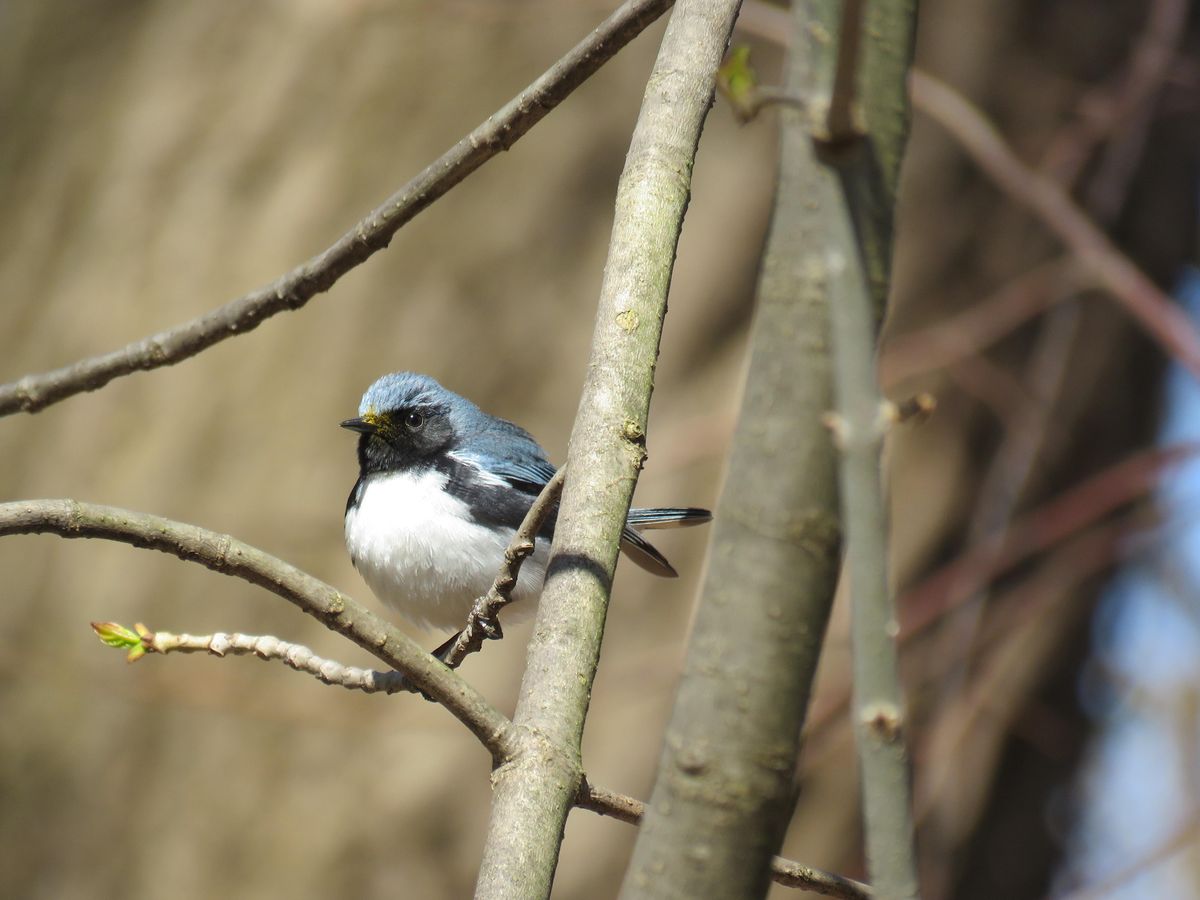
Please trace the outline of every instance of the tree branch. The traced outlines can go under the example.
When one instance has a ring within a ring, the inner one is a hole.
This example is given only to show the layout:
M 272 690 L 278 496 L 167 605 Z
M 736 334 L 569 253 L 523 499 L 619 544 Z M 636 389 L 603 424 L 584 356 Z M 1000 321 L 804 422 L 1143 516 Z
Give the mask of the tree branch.
M 496 770 L 493 808 L 476 895 L 483 898 L 536 898 L 549 896 L 565 822 L 582 778 L 580 743 L 598 657 L 619 541 L 639 469 L 643 461 L 649 402 L 668 289 L 701 128 L 712 100 L 715 78 L 736 14 L 737 0 L 682 0 L 672 16 L 651 75 L 618 189 L 615 216 L 598 308 L 588 373 L 567 456 L 570 476 L 564 488 L 546 583 L 528 653 L 528 663 L 514 720 L 518 749 L 512 761 Z
M 808 103 L 808 55 L 790 54 L 784 94 L 798 100 L 780 110 L 780 166 L 774 207 L 757 292 L 748 371 L 724 485 L 715 516 L 708 566 L 645 820 L 622 889 L 622 897 L 722 898 L 763 896 L 767 890 L 773 854 L 780 845 L 791 810 L 798 745 L 835 588 L 841 538 L 836 487 L 836 455 L 820 418 L 833 405 L 827 333 L 825 229 L 838 184 L 816 162 L 808 125 L 825 122 L 829 107 Z
M 875 369 L 877 329 L 888 295 L 897 174 L 906 141 L 909 114 L 904 85 L 911 59 L 916 0 L 872 4 L 873 21 L 865 22 L 862 89 L 868 132 L 851 146 L 833 147 L 822 155 L 835 196 L 828 199 L 825 251 L 837 405 L 834 434 L 842 455 L 839 471 L 842 516 L 847 538 L 846 570 L 851 596 L 855 726 L 862 783 L 865 840 L 872 885 L 881 899 L 904 900 L 918 896 L 910 781 L 905 746 L 906 719 L 897 666 L 896 625 L 887 571 L 888 527 L 881 468 L 885 420 Z M 833 0 L 812 0 L 809 11 L 798 11 L 795 33 L 801 41 L 806 34 L 812 61 L 814 90 L 836 90 L 837 53 L 850 42 L 842 35 L 835 51 L 821 32 L 838 27 L 838 3 Z
M 186 561 L 197 562 L 216 572 L 237 577 L 277 594 L 403 674 L 416 686 L 444 706 L 480 740 L 498 762 L 510 753 L 511 737 L 510 722 L 470 685 L 440 663 L 399 630 L 328 585 L 289 564 L 229 536 L 152 515 L 70 500 L 31 500 L 0 504 L 0 535 L 50 533 L 67 538 L 101 538 L 168 553 Z
M 113 623 L 92 623 L 92 628 L 104 643 L 127 651 L 131 663 L 147 653 L 205 653 L 222 658 L 228 655 L 255 655 L 265 660 L 278 660 L 296 670 L 312 675 L 324 683 L 370 693 L 408 691 L 407 681 L 399 671 L 374 672 L 321 658 L 305 647 L 270 636 L 219 633 L 199 636 L 161 631 L 153 632 L 139 624 L 135 632 Z M 869 887 L 853 880 L 777 856 L 772 864 L 772 878 L 783 885 L 854 900 L 873 897 Z M 592 785 L 584 778 L 574 801 L 575 806 L 637 827 L 644 813 L 644 804 L 635 798 Z
M 397 670 L 374 671 L 348 665 L 319 656 L 307 647 L 269 635 L 252 635 L 240 633 L 217 633 L 202 635 L 180 634 L 164 631 L 151 631 L 139 622 L 132 631 L 114 623 L 93 623 L 92 628 L 104 643 L 128 651 L 127 658 L 132 663 L 146 654 L 203 653 L 218 657 L 254 655 L 265 661 L 278 660 L 295 670 L 311 675 L 323 683 L 370 694 L 382 692 L 389 694 L 412 690 L 403 674 Z
M 771 860 L 771 879 L 780 884 L 823 895 L 843 898 L 847 900 L 870 900 L 875 896 L 870 886 L 849 878 L 801 864 L 785 858 L 776 856 Z M 591 785 L 584 778 L 576 799 L 576 806 L 604 816 L 612 817 L 628 824 L 638 825 L 643 819 L 646 805 L 634 798 Z
M 457 668 L 468 654 L 480 651 L 484 638 L 501 636 L 498 618 L 499 611 L 512 602 L 512 592 L 516 587 L 522 562 L 534 552 L 537 536 L 548 514 L 558 501 L 562 489 L 565 467 L 560 467 L 543 489 L 528 511 L 505 551 L 504 561 L 488 593 L 478 599 L 469 616 L 468 621 L 444 660 L 448 668 Z
M 388 245 L 396 231 L 494 156 L 508 149 L 670 6 L 674 0 L 629 0 L 533 83 L 379 206 L 326 250 L 269 284 L 181 325 L 136 341 L 118 350 L 40 374 L 26 376 L 0 387 L 0 416 L 37 411 L 76 394 L 99 389 L 117 377 L 176 364 L 231 336 L 248 332 L 278 313 L 299 309 L 316 295 L 328 290 L 342 276 Z
M 264 660 L 278 660 L 296 670 L 312 675 L 324 683 L 370 693 L 408 691 L 406 680 L 399 671 L 374 672 L 321 658 L 305 647 L 270 636 L 220 633 L 205 635 L 175 634 L 163 631 L 151 631 L 141 624 L 130 630 L 114 623 L 92 623 L 92 628 L 105 644 L 127 651 L 130 663 L 149 653 L 205 653 L 221 658 L 230 655 L 255 655 Z M 855 900 L 872 897 L 870 888 L 855 881 L 781 857 L 775 857 L 772 869 L 774 879 L 783 885 Z M 575 799 L 575 806 L 637 826 L 644 814 L 644 804 L 635 798 L 592 785 L 584 778 Z
M 1196 376 L 1200 378 L 1200 336 L 1187 315 L 1111 242 L 1052 177 L 1028 167 L 1014 154 L 992 124 L 958 92 L 925 72 L 913 71 L 910 82 L 914 105 L 948 131 L 1004 193 L 1034 213 L 1071 251 L 1083 265 L 1153 339 Z

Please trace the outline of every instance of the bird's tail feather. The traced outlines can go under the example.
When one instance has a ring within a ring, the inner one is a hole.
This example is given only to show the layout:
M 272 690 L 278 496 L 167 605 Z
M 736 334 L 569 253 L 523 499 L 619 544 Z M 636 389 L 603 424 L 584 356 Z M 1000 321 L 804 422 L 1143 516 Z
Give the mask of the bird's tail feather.
M 712 515 L 708 509 L 690 508 L 638 508 L 630 509 L 627 519 L 628 525 L 639 531 L 700 525 L 711 521 Z
M 702 524 L 711 520 L 712 516 L 708 510 L 696 508 L 643 508 L 630 510 L 621 540 L 621 550 L 638 566 L 660 577 L 677 577 L 677 572 L 655 547 L 638 533 L 642 530 L 682 527 Z
M 677 572 L 660 552 L 644 538 L 630 527 L 626 525 L 621 538 L 621 550 L 634 562 L 640 567 L 652 574 L 662 577 L 677 577 Z

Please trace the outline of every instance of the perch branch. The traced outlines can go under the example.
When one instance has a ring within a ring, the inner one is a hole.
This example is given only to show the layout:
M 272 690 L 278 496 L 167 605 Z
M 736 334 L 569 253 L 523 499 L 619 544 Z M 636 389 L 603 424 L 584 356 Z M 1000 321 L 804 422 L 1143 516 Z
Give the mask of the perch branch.
M 316 295 L 330 289 L 339 278 L 387 246 L 400 228 L 493 157 L 505 151 L 673 4 L 673 0 L 629 0 L 534 82 L 375 209 L 326 250 L 267 285 L 185 323 L 134 342 L 112 352 L 88 358 L 45 373 L 29 375 L 0 386 L 0 416 L 37 411 L 79 393 L 99 389 L 115 378 L 178 363 L 229 337 L 247 332 L 278 313 L 299 309 Z
M 419 689 L 443 705 L 479 739 L 498 762 L 510 753 L 510 722 L 470 685 L 420 648 L 410 638 L 339 591 L 291 565 L 227 535 L 148 514 L 69 500 L 28 500 L 0 504 L 0 535 L 50 533 L 67 538 L 101 538 L 168 553 L 184 560 L 199 563 L 219 573 L 237 577 L 277 594 L 406 676 Z
M 460 633 L 444 660 L 448 667 L 457 668 L 468 654 L 480 651 L 485 638 L 501 636 L 497 613 L 512 601 L 512 593 L 516 586 L 523 561 L 534 552 L 537 536 L 549 512 L 557 503 L 562 489 L 565 467 L 560 467 L 543 489 L 528 511 L 505 551 L 504 562 L 488 593 L 478 599 L 470 614 L 466 625 Z

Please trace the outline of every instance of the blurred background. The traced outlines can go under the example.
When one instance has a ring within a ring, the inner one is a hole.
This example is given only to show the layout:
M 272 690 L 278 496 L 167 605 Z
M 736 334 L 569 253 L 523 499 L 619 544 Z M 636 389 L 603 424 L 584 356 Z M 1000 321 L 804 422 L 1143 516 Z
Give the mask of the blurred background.
M 894 301 L 880 362 L 886 392 L 896 399 L 931 390 L 940 405 L 930 421 L 898 431 L 889 450 L 897 579 L 923 872 L 927 898 L 1200 897 L 1200 714 L 1194 454 L 1200 411 L 1196 386 L 1079 267 L 1043 224 L 998 190 L 944 131 L 918 111 L 904 176 Z M 603 2 L 311 0 L 250 4 L 9 0 L 0 14 L 0 381 L 55 367 L 181 322 L 267 282 L 322 248 L 557 59 L 611 9 Z M 105 618 L 170 630 L 269 632 L 356 665 L 372 661 L 270 594 L 167 557 L 105 542 L 13 536 L 0 542 L 0 872 L 10 897 L 425 897 L 469 896 L 489 810 L 488 755 L 443 710 L 412 697 L 362 697 L 256 661 L 173 656 L 129 667 L 92 637 L 87 622 Z M 356 474 L 352 436 L 336 428 L 374 377 L 400 368 L 422 371 L 530 430 L 561 461 L 585 367 L 618 175 L 662 25 L 638 39 L 530 134 L 402 230 L 391 246 L 309 305 L 175 367 L 118 380 L 102 391 L 0 422 L 0 497 L 71 497 L 152 512 L 234 534 L 373 604 L 342 547 L 342 507 Z M 924 0 L 917 61 L 983 109 L 1025 163 L 1059 181 L 1137 265 L 1196 312 L 1199 21 L 1186 0 Z M 742 127 L 719 101 L 705 130 L 664 334 L 639 503 L 714 505 L 737 403 L 757 264 L 770 207 L 776 136 L 771 114 Z M 655 539 L 684 576 L 668 583 L 621 566 L 587 731 L 584 763 L 595 784 L 647 797 L 703 563 L 705 533 L 686 530 Z M 797 810 L 784 853 L 808 863 L 862 877 L 856 771 L 850 760 L 846 610 L 839 599 L 809 724 Z M 555 896 L 613 897 L 634 838 L 629 826 L 576 811 L 568 825 Z M 463 672 L 503 710 L 513 709 L 528 626 L 468 661 Z M 735 40 L 750 43 L 765 81 L 777 82 L 786 15 L 750 2 Z

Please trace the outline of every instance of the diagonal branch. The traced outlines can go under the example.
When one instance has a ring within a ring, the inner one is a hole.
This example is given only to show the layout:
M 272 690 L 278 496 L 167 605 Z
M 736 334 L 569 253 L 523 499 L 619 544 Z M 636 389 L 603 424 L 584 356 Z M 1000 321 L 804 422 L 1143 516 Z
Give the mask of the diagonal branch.
M 0 504 L 0 535 L 50 533 L 67 538 L 103 538 L 172 554 L 186 561 L 197 562 L 217 572 L 237 577 L 273 592 L 346 637 L 388 665 L 403 672 L 414 685 L 440 703 L 473 732 L 498 762 L 509 753 L 511 723 L 468 683 L 440 663 L 399 630 L 324 582 L 262 551 L 226 535 L 152 515 L 70 500 L 28 500 Z
M 229 337 L 247 332 L 278 313 L 299 309 L 319 293 L 329 290 L 339 278 L 387 246 L 400 228 L 493 157 L 505 151 L 673 4 L 673 0 L 629 0 L 533 83 L 375 209 L 327 249 L 271 283 L 185 323 L 134 342 L 118 350 L 82 360 L 67 366 L 0 385 L 0 416 L 37 411 L 79 393 L 99 389 L 115 378 L 178 363 Z
M 562 489 L 565 467 L 560 467 L 535 500 L 506 549 L 503 564 L 489 592 L 478 599 L 469 616 L 468 621 L 443 660 L 449 668 L 457 668 L 468 655 L 481 650 L 484 637 L 501 636 L 497 614 L 512 601 L 512 592 L 516 587 L 522 562 L 534 552 L 537 535 L 550 511 L 557 503 Z
M 1164 349 L 1200 378 L 1200 336 L 1188 316 L 1135 265 L 1096 225 L 1053 178 L 1024 165 L 982 113 L 948 85 L 922 71 L 913 71 L 910 84 L 914 106 L 945 128 L 1006 195 L 1029 209 L 1062 241 L 1096 279 Z

